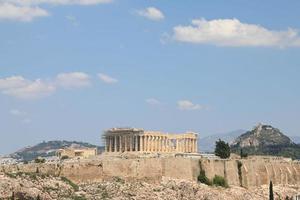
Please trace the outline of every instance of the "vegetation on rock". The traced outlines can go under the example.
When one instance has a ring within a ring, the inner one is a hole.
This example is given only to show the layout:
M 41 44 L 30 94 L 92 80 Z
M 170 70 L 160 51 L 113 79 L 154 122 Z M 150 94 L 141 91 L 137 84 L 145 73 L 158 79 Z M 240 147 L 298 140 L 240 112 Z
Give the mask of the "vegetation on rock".
M 215 177 L 213 179 L 213 185 L 217 186 L 226 187 L 226 188 L 229 187 L 227 182 L 225 178 L 221 176 L 215 175 Z
M 200 174 L 198 176 L 198 182 L 208 185 L 212 185 L 212 184 L 208 177 L 207 178 L 205 172 L 202 168 L 200 171 Z

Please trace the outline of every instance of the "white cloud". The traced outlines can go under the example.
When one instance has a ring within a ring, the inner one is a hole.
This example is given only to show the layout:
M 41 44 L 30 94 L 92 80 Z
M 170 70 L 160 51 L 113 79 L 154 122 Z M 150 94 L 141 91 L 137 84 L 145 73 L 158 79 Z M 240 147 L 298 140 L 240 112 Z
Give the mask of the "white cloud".
M 0 79 L 0 89 L 7 89 L 14 88 L 23 87 L 29 84 L 30 82 L 30 81 L 25 79 L 21 76 L 10 76 L 12 77 L 3 78 L 5 79 Z
M 219 46 L 231 46 L 235 47 L 242 46 L 256 46 L 275 47 L 279 47 L 300 46 L 300 38 L 297 30 L 289 28 L 289 29 L 283 31 L 279 31 L 269 30 L 259 25 L 242 23 L 237 19 L 220 19 L 212 20 L 208 21 L 204 19 L 197 19 L 192 21 L 191 25 L 185 26 L 180 25 L 173 28 L 174 33 L 173 38 L 178 41 L 202 44 L 211 44 Z
M 162 103 L 158 100 L 154 98 L 148 98 L 150 99 L 146 99 L 146 103 L 150 104 L 151 105 L 158 105 Z
M 61 88 L 66 89 L 73 89 L 86 87 L 91 85 L 90 76 L 82 72 L 72 72 L 70 73 L 61 73 L 57 75 L 55 79 L 45 80 L 40 79 L 32 80 L 26 79 L 21 76 L 13 76 L 5 78 L 0 79 L 0 91 L 2 94 L 10 96 L 21 99 L 26 99 L 30 100 L 33 99 L 37 99 L 48 96 L 52 95 L 56 90 Z
M 177 105 L 178 109 L 183 110 L 200 110 L 204 108 L 204 106 L 197 104 L 195 104 L 188 100 L 181 100 L 177 102 Z
M 36 99 L 51 95 L 56 89 L 54 85 L 45 82 L 39 79 L 32 81 L 27 80 L 28 82 L 29 83 L 24 86 L 20 87 L 15 87 L 7 88 L 3 90 L 2 91 L 3 94 L 11 96 L 22 99 Z
M 27 115 L 27 113 L 23 111 L 16 109 L 12 109 L 8 112 L 12 115 L 17 116 L 23 116 Z
M 44 17 L 49 16 L 49 13 L 45 10 L 39 7 L 40 6 L 44 4 L 53 5 L 92 5 L 107 3 L 110 3 L 114 0 L 0 0 L 0 20 L 10 20 L 28 22 L 32 21 L 35 18 L 40 17 Z M 73 23 L 75 23 L 74 20 Z
M 35 18 L 40 17 L 44 17 L 49 15 L 49 13 L 45 10 L 38 7 L 18 6 L 13 4 L 7 3 L 0 3 L 0 20 L 7 20 L 22 21 L 27 22 L 31 21 Z
M 147 18 L 151 20 L 157 21 L 162 20 L 165 18 L 164 14 L 158 9 L 154 7 L 148 7 L 148 8 L 141 10 L 137 11 L 137 15 L 138 13 L 139 15 Z
M 101 80 L 105 83 L 110 84 L 114 84 L 118 82 L 118 80 L 114 78 L 113 78 L 110 76 L 102 73 L 98 73 L 98 76 L 100 79 Z
M 59 5 L 93 5 L 106 3 L 110 3 L 113 1 L 111 0 L 4 0 L 4 2 L 8 2 L 20 5 L 28 5 L 28 6 L 44 4 Z
M 57 75 L 56 80 L 57 85 L 67 89 L 78 88 L 86 87 L 91 85 L 91 83 L 89 75 L 85 73 L 81 72 L 73 72 L 71 73 L 61 73 Z

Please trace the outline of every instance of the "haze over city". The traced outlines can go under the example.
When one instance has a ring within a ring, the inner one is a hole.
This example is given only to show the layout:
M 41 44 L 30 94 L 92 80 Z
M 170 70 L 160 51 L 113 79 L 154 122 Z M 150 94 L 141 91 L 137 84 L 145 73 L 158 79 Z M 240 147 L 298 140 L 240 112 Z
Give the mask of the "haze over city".
M 101 135 L 103 131 L 112 127 L 134 127 L 167 132 L 183 132 L 187 130 L 198 132 L 200 137 L 240 129 L 248 130 L 260 122 L 273 125 L 288 135 L 299 136 L 300 101 L 299 78 L 300 70 L 299 1 L 240 1 L 234 0 L 222 1 L 197 1 L 96 0 L 56 1 L 46 0 L 42 1 L 0 0 L 0 113 L 1 127 L 0 154 L 7 154 L 25 146 L 48 140 L 79 140 L 101 145 Z

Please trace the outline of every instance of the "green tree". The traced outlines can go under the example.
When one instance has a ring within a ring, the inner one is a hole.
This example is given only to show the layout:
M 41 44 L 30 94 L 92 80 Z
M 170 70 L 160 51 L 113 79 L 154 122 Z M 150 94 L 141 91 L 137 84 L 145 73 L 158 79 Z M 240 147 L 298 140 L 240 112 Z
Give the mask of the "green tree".
M 246 152 L 245 154 L 242 148 L 240 151 L 240 157 L 243 158 L 247 158 L 248 156 L 248 154 Z
M 273 188 L 273 184 L 271 180 L 270 182 L 269 189 L 269 200 L 274 200 Z
M 216 140 L 215 155 L 221 157 L 219 158 L 225 159 L 230 157 L 230 148 L 229 144 L 225 142 L 220 139 L 217 142 Z

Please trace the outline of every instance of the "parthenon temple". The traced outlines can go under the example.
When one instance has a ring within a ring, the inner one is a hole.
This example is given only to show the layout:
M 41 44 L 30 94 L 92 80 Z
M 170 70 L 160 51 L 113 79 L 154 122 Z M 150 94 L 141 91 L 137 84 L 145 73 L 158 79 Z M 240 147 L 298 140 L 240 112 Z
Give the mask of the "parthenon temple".
M 197 133 L 191 132 L 187 132 L 183 134 L 173 134 L 151 131 L 144 131 L 143 129 L 129 128 L 113 128 L 105 131 L 103 138 L 105 141 L 105 151 L 110 153 L 135 152 L 157 152 L 162 153 L 166 152 L 175 153 L 197 153 Z

